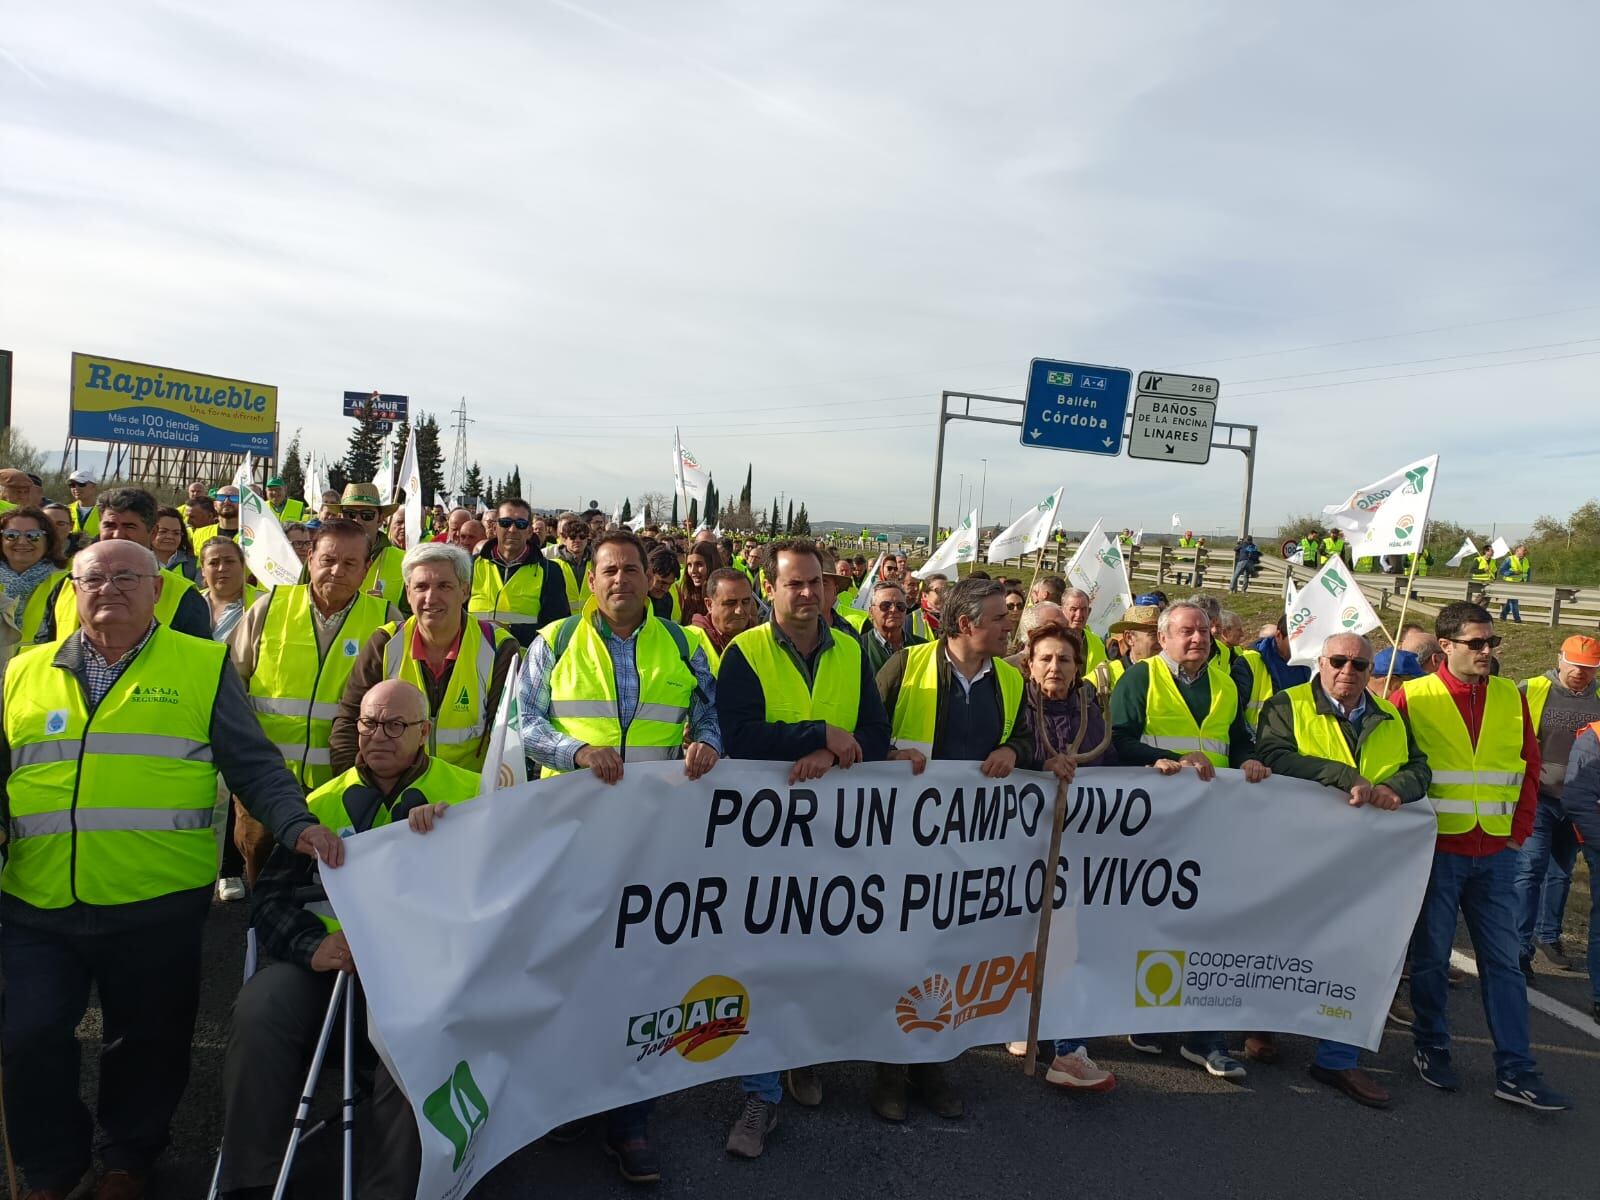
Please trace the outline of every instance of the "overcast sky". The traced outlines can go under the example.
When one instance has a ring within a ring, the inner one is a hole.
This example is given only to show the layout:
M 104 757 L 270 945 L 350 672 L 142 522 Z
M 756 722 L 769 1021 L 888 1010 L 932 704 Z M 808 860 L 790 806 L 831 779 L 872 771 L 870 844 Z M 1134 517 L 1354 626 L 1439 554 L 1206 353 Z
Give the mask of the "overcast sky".
M 670 488 L 672 426 L 730 494 L 754 462 L 757 501 L 799 496 L 819 520 L 926 521 L 940 389 L 1020 396 L 1033 356 L 1216 375 L 1221 419 L 1261 426 L 1255 528 L 1328 503 L 1426 453 L 1442 454 L 1438 515 L 1485 527 L 1567 512 L 1598 492 L 1600 327 L 1593 156 L 1598 10 L 1581 4 L 957 3 L 602 0 L 411 5 L 10 3 L 0 30 L 0 344 L 16 353 L 15 418 L 34 442 L 59 448 L 65 435 L 69 353 L 78 350 L 279 385 L 281 430 L 330 453 L 344 448 L 343 390 L 381 388 L 441 415 L 467 397 L 471 456 L 496 477 L 518 464 L 530 499 L 551 506 Z M 1244 459 L 1220 450 L 1204 468 L 1022 449 L 1012 428 L 964 423 L 949 426 L 942 521 L 955 514 L 958 478 L 986 479 L 984 517 L 994 523 L 1065 483 L 1067 521 L 1164 528 L 1172 511 L 1202 531 L 1237 526 Z

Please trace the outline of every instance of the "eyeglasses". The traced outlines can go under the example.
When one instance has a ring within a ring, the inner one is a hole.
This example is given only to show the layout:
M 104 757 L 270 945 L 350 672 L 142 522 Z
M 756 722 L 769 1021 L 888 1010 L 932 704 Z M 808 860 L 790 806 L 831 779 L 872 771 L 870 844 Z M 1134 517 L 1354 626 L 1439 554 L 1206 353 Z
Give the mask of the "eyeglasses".
M 5 542 L 13 542 L 24 539 L 30 542 L 37 542 L 43 540 L 46 536 L 46 532 L 40 529 L 26 530 L 7 529 L 2 532 Z
M 1449 641 L 1455 644 L 1464 646 L 1473 652 L 1480 652 L 1486 648 L 1491 649 L 1497 648 L 1502 644 L 1503 638 L 1495 634 L 1494 636 L 1465 639 L 1456 639 L 1446 638 L 1441 640 Z
M 384 736 L 392 740 L 399 740 L 409 728 L 425 723 L 425 719 L 416 721 L 407 721 L 397 718 L 380 721 L 369 717 L 359 717 L 357 724 L 361 733 L 371 736 L 381 729 Z
M 72 576 L 73 582 L 78 589 L 91 592 L 103 591 L 109 586 L 121 592 L 128 592 L 138 587 L 138 580 L 157 577 L 153 574 L 128 571 L 121 571 L 110 575 L 98 573 Z
M 500 528 L 505 529 L 509 529 L 514 527 L 520 530 L 524 530 L 528 529 L 531 523 L 528 518 L 497 518 L 497 523 Z
M 586 529 L 580 528 L 569 528 L 561 532 L 560 536 L 566 540 L 576 540 L 583 541 L 589 539 L 589 533 Z
M 343 509 L 340 515 L 353 520 L 364 522 L 376 521 L 380 515 L 377 509 Z
M 1358 673 L 1368 671 L 1372 665 L 1372 661 L 1366 658 L 1345 656 L 1346 655 L 1332 655 L 1327 657 L 1327 662 L 1336 670 L 1342 670 L 1348 665 Z
M 1025 606 L 1023 602 L 1008 602 L 1005 606 L 1008 611 L 1021 611 Z
M 900 602 L 893 602 L 888 601 L 877 603 L 876 607 L 881 612 L 891 612 L 898 611 L 903 612 L 908 610 L 907 604 Z

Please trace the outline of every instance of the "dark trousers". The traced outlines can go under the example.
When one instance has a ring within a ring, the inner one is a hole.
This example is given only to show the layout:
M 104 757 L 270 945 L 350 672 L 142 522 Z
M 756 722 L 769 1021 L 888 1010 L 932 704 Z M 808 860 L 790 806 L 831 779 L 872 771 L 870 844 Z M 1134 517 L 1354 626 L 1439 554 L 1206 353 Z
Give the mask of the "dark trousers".
M 98 991 L 103 1021 L 97 1115 L 104 1137 L 100 1149 L 105 1168 L 145 1172 L 168 1142 L 170 1122 L 186 1086 L 199 993 L 202 915 L 113 933 L 58 933 L 9 922 L 0 927 L 0 967 L 6 980 L 0 1031 L 6 1113 L 12 1145 L 29 1187 L 71 1189 L 90 1165 L 95 1120 L 80 1097 L 80 1052 L 75 1030 L 86 1011 L 92 982 Z
M 336 975 L 283 963 L 272 963 L 259 970 L 243 987 L 233 1007 L 223 1078 L 225 1102 L 221 1184 L 222 1192 L 273 1185 L 278 1175 L 309 1066 L 327 1011 Z M 415 1194 L 420 1167 L 420 1141 L 410 1103 L 361 1035 L 367 1022 L 359 1002 L 354 1021 L 360 1040 L 356 1053 L 357 1075 L 371 1080 L 368 1097 L 359 1108 L 355 1134 L 357 1195 L 374 1200 L 407 1200 Z M 342 1070 L 342 1009 L 323 1064 L 324 1077 L 336 1078 Z

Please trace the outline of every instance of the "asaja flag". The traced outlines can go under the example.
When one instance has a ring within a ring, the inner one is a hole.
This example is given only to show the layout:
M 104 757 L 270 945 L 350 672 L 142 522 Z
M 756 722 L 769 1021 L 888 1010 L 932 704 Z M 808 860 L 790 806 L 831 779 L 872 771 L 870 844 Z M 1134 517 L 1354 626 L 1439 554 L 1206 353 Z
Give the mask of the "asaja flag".
M 1046 545 L 1051 534 L 1060 523 L 1060 504 L 1065 488 L 1058 488 L 1055 492 L 1045 498 L 1011 525 L 992 542 L 987 552 L 987 562 L 996 563 L 1034 553 Z
M 1333 526 L 1344 533 L 1353 559 L 1390 554 L 1414 554 L 1422 549 L 1427 517 L 1438 469 L 1438 456 L 1434 455 L 1409 465 L 1379 481 L 1357 491 L 1340 505 L 1325 507 L 1323 511 Z
M 421 545 L 422 535 L 422 484 L 417 456 L 415 431 L 407 440 L 406 450 L 401 465 L 399 483 L 405 492 L 404 511 L 404 522 L 407 549 Z
M 928 575 L 936 573 L 951 574 L 960 564 L 975 561 L 978 549 L 977 532 L 977 510 L 973 510 L 963 522 L 937 549 L 931 558 L 912 574 L 919 579 L 925 579 Z
M 1354 583 L 1348 567 L 1340 559 L 1334 558 L 1297 591 L 1288 609 L 1289 622 L 1290 664 L 1310 665 L 1315 663 L 1329 637 L 1342 633 L 1364 634 L 1381 626 L 1381 622 L 1361 591 Z
M 1478 548 L 1471 537 L 1467 537 L 1458 551 L 1445 563 L 1447 567 L 1459 567 L 1469 555 L 1476 556 L 1479 552 Z
M 1496 537 L 1487 551 L 1489 558 L 1496 560 L 1508 557 L 1512 551 L 1502 537 Z
M 481 776 L 480 795 L 528 782 L 526 760 L 521 734 L 518 689 L 522 659 L 519 655 L 507 673 L 491 732 Z
M 1078 548 L 1066 571 L 1067 582 L 1088 594 L 1090 601 L 1089 627 L 1103 638 L 1107 633 L 1110 625 L 1124 613 L 1132 602 L 1125 557 L 1117 539 L 1102 531 L 1102 522 L 1098 520 Z
M 856 610 L 869 612 L 872 592 L 877 580 L 887 552 L 880 553 L 860 585 L 852 606 Z
M 300 583 L 303 566 L 283 530 L 279 519 L 266 502 L 264 496 L 247 482 L 239 485 L 239 542 L 247 567 L 264 589 Z

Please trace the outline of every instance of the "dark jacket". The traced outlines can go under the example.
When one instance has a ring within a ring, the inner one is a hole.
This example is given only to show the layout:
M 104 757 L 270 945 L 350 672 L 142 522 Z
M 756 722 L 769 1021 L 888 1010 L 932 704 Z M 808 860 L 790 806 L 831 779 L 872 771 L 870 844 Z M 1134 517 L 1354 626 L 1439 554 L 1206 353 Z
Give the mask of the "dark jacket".
M 1357 768 L 1333 760 L 1301 754 L 1295 732 L 1292 703 L 1287 693 L 1279 692 L 1265 702 L 1258 722 L 1256 756 L 1275 773 L 1302 779 L 1347 792 L 1363 777 Z M 1357 731 L 1340 715 L 1324 691 L 1319 680 L 1313 679 L 1311 686 L 1317 713 L 1335 717 L 1353 758 L 1359 762 L 1360 750 L 1374 729 L 1393 718 L 1369 698 Z M 1384 783 L 1406 803 L 1423 798 L 1431 781 L 1431 770 L 1407 725 L 1408 762 L 1402 769 Z
M 1600 846 L 1600 742 L 1593 728 L 1586 728 L 1578 734 L 1568 759 L 1561 801 L 1561 807 L 1583 838 L 1587 847 Z
M 910 633 L 904 635 L 902 647 L 896 648 L 890 647 L 878 634 L 869 622 L 862 630 L 859 640 L 864 650 L 874 676 L 900 648 L 916 645 L 924 644 L 927 639 Z
M 1123 765 L 1150 765 L 1160 760 L 1182 758 L 1180 753 L 1147 745 L 1141 741 L 1145 731 L 1150 669 L 1168 669 L 1165 659 L 1157 656 L 1129 666 L 1111 694 L 1111 714 L 1114 747 Z M 1254 738 L 1245 716 L 1251 689 L 1250 669 L 1236 656 L 1227 673 L 1238 694 L 1238 709 L 1229 732 L 1229 765 L 1236 768 L 1255 754 Z M 1174 679 L 1198 724 L 1210 708 L 1209 670 L 1193 684 L 1186 685 Z
M 1092 683 L 1080 682 L 1064 700 L 1051 700 L 1040 697 L 1037 688 L 1030 680 L 1025 686 L 1023 716 L 1034 742 L 1034 760 L 1024 765 L 1032 769 L 1043 769 L 1046 756 L 1045 741 L 1058 753 L 1066 752 L 1077 738 L 1079 754 L 1089 755 L 1107 735 L 1108 725 L 1100 705 L 1097 691 Z M 1118 761 L 1114 745 L 1108 742 L 1099 754 L 1080 761 L 1079 766 L 1116 766 Z M 1088 697 L 1087 712 L 1081 722 L 1083 729 L 1080 737 L 1080 709 L 1078 696 L 1080 691 Z M 1048 739 L 1040 736 L 1039 717 L 1041 709 Z
M 825 721 L 817 720 L 802 723 L 768 722 L 765 718 L 765 698 L 760 681 L 739 646 L 731 644 L 723 654 L 717 676 L 716 699 L 718 719 L 725 752 L 728 758 L 794 761 L 826 745 Z M 863 653 L 860 701 L 854 734 L 866 761 L 884 761 L 889 751 L 889 723 L 878 690 Z M 801 658 L 781 631 L 775 628 L 780 646 L 787 650 L 806 681 L 812 681 L 819 654 L 832 645 L 835 634 L 825 625 L 816 650 L 807 658 Z
M 197 588 L 189 588 L 180 599 L 174 613 L 170 626 L 174 631 L 205 640 L 212 640 L 212 631 L 210 607 Z M 55 607 L 60 591 L 68 577 L 64 576 L 55 584 L 46 601 L 45 615 L 34 643 L 40 644 L 56 641 Z M 174 574 L 184 574 L 174 568 Z
M 481 546 L 473 559 L 489 562 L 496 568 L 503 583 L 519 570 L 539 564 L 543 566 L 544 573 L 540 583 L 538 621 L 527 624 L 507 624 L 506 628 L 522 647 L 529 646 L 542 626 L 571 615 L 570 601 L 566 589 L 564 572 L 530 541 L 528 549 L 519 561 L 508 564 L 501 558 L 497 540 L 492 538 Z
M 1302 665 L 1290 665 L 1279 653 L 1275 637 L 1267 637 L 1254 642 L 1249 648 L 1257 651 L 1261 656 L 1270 676 L 1275 692 L 1310 681 L 1313 675 L 1310 667 Z
M 941 640 L 936 655 L 937 696 L 932 758 L 939 759 L 948 721 L 950 688 L 959 686 L 951 677 L 952 669 Z M 877 685 L 892 727 L 893 715 L 903 681 L 908 659 L 908 652 L 904 648 L 889 659 L 877 676 Z M 1015 752 L 1018 767 L 1026 769 L 1033 763 L 1035 754 L 1032 735 L 1021 711 L 1025 703 L 1025 695 L 1014 720 L 1010 737 L 993 748 L 1009 747 Z M 997 709 L 1001 701 L 1000 689 L 995 687 Z M 1006 714 L 1002 711 L 1000 715 L 1003 724 Z

